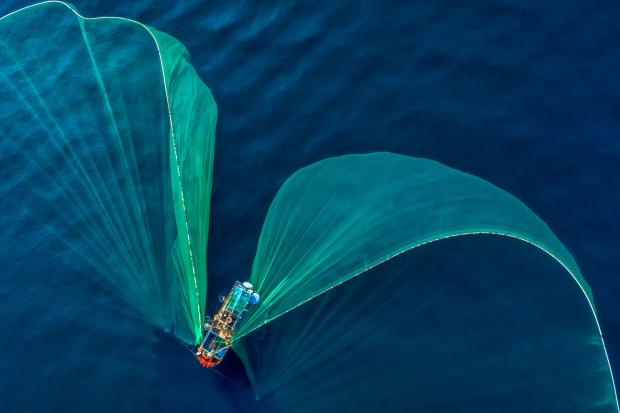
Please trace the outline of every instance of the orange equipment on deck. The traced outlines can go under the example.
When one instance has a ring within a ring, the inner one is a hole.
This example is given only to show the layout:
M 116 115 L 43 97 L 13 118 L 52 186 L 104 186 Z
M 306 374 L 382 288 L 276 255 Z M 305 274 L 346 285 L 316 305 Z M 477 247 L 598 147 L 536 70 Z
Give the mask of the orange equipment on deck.
M 260 301 L 260 295 L 253 290 L 253 285 L 248 282 L 241 283 L 237 281 L 223 302 L 222 306 L 213 318 L 214 319 L 207 318 L 204 328 L 204 335 L 202 340 L 195 353 L 200 364 L 204 367 L 214 367 L 220 363 L 230 347 L 232 338 L 238 326 L 243 314 L 249 305 L 256 304 Z

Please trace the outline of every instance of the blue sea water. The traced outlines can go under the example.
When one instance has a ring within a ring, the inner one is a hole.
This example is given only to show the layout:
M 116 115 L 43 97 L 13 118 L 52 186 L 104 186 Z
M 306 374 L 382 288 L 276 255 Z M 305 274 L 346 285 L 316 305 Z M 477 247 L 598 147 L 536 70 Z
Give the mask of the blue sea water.
M 161 1 L 72 1 L 84 16 L 114 15 L 132 18 L 174 35 L 190 50 L 195 68 L 213 92 L 219 108 L 209 249 L 210 299 L 249 273 L 260 229 L 270 203 L 282 182 L 296 169 L 329 156 L 384 150 L 433 159 L 486 179 L 516 195 L 544 219 L 573 254 L 591 285 L 614 369 L 620 372 L 620 320 L 615 305 L 620 292 L 617 211 L 620 202 L 620 85 L 616 78 L 620 72 L 620 4 L 616 1 L 576 2 L 499 1 L 495 2 L 325 2 L 203 2 L 186 0 L 173 3 Z M 226 377 L 200 369 L 183 347 L 171 338 L 115 310 L 115 300 L 97 287 L 58 273 L 56 262 L 4 253 L 0 245 L 0 307 L 2 339 L 0 346 L 0 409 L 8 411 L 212 411 L 249 411 L 254 409 L 252 392 L 237 359 L 227 360 Z M 7 0 L 0 5 L 0 15 L 29 3 Z M 14 271 L 28 263 L 29 272 Z

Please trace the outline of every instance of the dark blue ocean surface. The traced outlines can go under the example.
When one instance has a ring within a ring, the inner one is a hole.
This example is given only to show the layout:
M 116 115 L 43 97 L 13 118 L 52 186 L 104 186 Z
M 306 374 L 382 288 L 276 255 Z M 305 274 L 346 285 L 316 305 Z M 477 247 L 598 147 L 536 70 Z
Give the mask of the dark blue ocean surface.
M 121 16 L 131 18 L 176 36 L 189 50 L 198 73 L 212 90 L 219 108 L 209 246 L 209 301 L 249 274 L 260 230 L 269 205 L 281 183 L 297 169 L 331 155 L 386 151 L 433 159 L 488 180 L 520 198 L 542 218 L 572 252 L 592 288 L 614 371 L 620 371 L 620 316 L 615 308 L 620 289 L 619 221 L 616 216 L 620 201 L 620 48 L 619 1 L 546 2 L 511 1 L 483 2 L 339 2 L 335 5 L 313 1 L 290 2 L 76 1 L 72 2 L 84 16 Z M 156 331 L 119 310 L 123 306 L 99 287 L 74 274 L 64 274 L 54 260 L 19 255 L 19 248 L 6 249 L 0 243 L 0 372 L 0 411 L 29 412 L 252 411 L 254 396 L 237 358 L 229 357 L 222 369 L 226 377 L 201 369 L 190 354 L 168 334 Z M 0 4 L 1 15 L 30 3 L 8 0 Z

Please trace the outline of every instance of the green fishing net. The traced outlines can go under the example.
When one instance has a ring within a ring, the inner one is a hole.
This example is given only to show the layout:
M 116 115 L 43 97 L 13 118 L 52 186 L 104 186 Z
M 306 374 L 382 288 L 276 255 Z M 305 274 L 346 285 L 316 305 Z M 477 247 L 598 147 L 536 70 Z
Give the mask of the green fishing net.
M 286 181 L 274 199 L 264 224 L 250 278 L 264 300 L 247 318 L 236 336 L 235 351 L 241 356 L 259 397 L 263 397 L 283 410 L 309 411 L 348 409 L 406 411 L 615 411 L 617 404 L 613 382 L 590 291 L 571 255 L 540 218 L 513 196 L 483 180 L 432 161 L 388 153 L 333 157 L 301 169 Z M 419 250 L 434 252 L 433 258 L 419 259 Z M 401 269 L 390 261 L 400 260 Z
M 79 272 L 96 280 L 119 295 L 138 316 L 191 342 L 196 342 L 201 335 L 206 293 L 206 258 L 216 107 L 209 90 L 199 79 L 189 61 L 186 49 L 171 37 L 133 21 L 119 18 L 82 18 L 68 4 L 48 2 L 26 8 L 2 18 L 0 26 L 1 149 L 4 155 L 0 175 L 4 183 L 2 197 L 19 197 L 25 211 L 29 210 L 47 237 L 56 239 L 57 258 L 69 261 Z
M 530 243 L 544 250 L 565 267 L 584 294 L 584 299 L 592 303 L 591 293 L 571 255 L 540 218 L 514 197 L 483 180 L 428 160 L 387 153 L 352 155 L 324 160 L 299 171 L 286 181 L 270 207 L 260 238 L 250 280 L 261 294 L 263 302 L 245 322 L 238 336 L 242 336 L 333 287 L 395 256 L 418 246 L 449 237 L 486 233 L 510 236 Z
M 583 294 L 560 265 L 534 247 L 514 239 L 489 235 L 479 235 L 474 237 L 456 237 L 432 243 L 394 258 L 279 317 L 241 339 L 235 349 L 244 361 L 259 400 L 269 411 L 290 412 L 343 411 L 432 412 L 617 412 L 613 385 L 599 332 Z

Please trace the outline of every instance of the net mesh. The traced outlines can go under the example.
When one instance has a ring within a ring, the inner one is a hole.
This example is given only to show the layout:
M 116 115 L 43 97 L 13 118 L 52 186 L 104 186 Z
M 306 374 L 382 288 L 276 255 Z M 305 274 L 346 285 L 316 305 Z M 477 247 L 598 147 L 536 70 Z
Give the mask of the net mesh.
M 34 247 L 42 239 L 55 239 L 55 257 L 69 262 L 80 273 L 95 279 L 119 295 L 137 315 L 193 343 L 200 338 L 206 293 L 206 257 L 216 106 L 208 88 L 201 82 L 189 62 L 186 49 L 173 38 L 136 22 L 119 18 L 83 18 L 67 4 L 47 1 L 8 15 L 0 20 L 0 89 L 4 98 L 0 104 L 1 149 L 3 156 L 0 170 L 2 198 L 16 198 L 24 212 L 24 217 L 12 217 L 13 222 L 29 220 L 38 230 L 22 227 L 19 237 L 27 237 L 33 253 L 42 253 Z
M 457 237 L 430 244 L 392 259 L 275 319 L 241 339 L 235 349 L 245 363 L 260 402 L 273 411 L 314 412 L 318 411 L 535 412 L 617 412 L 612 383 L 600 336 L 582 292 L 567 277 L 566 271 L 547 255 L 525 243 L 506 237 L 480 235 L 475 237 Z
M 567 269 L 584 293 L 587 301 L 592 302 L 591 294 L 572 256 L 542 220 L 516 198 L 484 180 L 452 169 L 433 161 L 388 153 L 376 153 L 365 155 L 351 155 L 324 160 L 299 171 L 286 181 L 271 205 L 260 238 L 250 280 L 261 294 L 263 302 L 245 322 L 238 336 L 242 336 L 329 289 L 399 254 L 421 245 L 449 237 L 485 233 L 504 235 L 523 240 L 540 248 L 552 256 Z
M 322 409 L 383 409 L 405 411 L 558 411 L 576 409 L 614 411 L 617 405 L 611 372 L 589 290 L 572 256 L 542 220 L 513 196 L 486 181 L 432 161 L 388 153 L 333 157 L 301 169 L 286 181 L 274 199 L 264 224 L 250 278 L 263 299 L 247 318 L 235 338 L 235 350 L 241 357 L 258 394 L 286 410 L 315 411 Z M 434 261 L 421 260 L 397 269 L 391 259 L 411 259 L 429 248 L 437 254 Z M 473 250 L 466 241 L 482 237 L 488 240 Z M 558 402 L 563 394 L 580 393 Z

